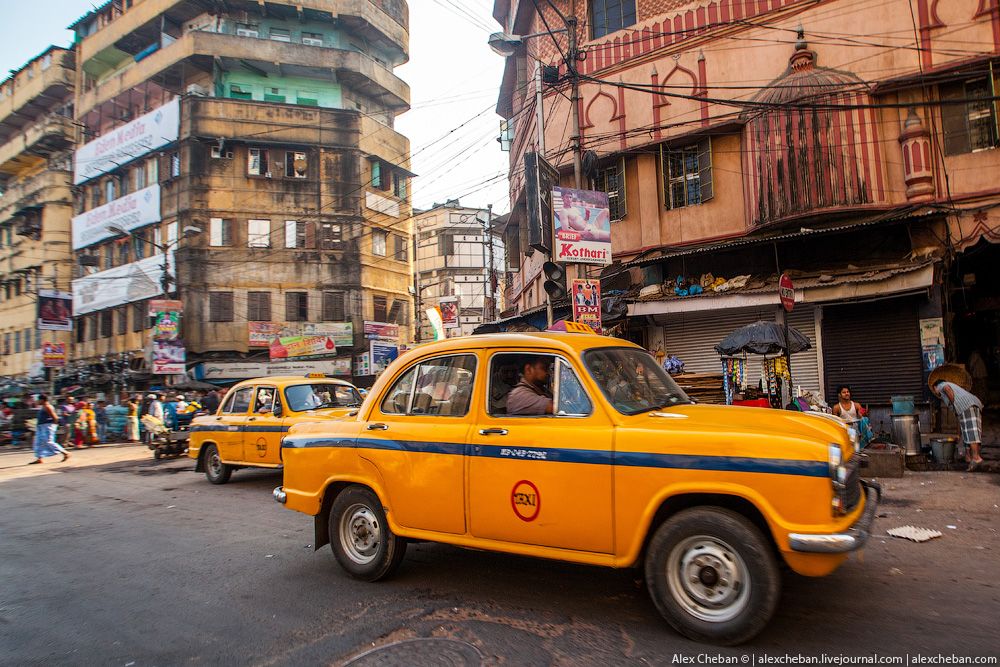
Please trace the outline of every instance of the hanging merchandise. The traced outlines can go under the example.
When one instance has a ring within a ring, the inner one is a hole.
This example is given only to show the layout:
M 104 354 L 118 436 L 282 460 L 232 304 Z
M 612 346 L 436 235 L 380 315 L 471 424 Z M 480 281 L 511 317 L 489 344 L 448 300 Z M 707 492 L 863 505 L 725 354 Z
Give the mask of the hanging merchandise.
M 724 389 L 727 404 L 732 404 L 735 398 L 736 393 L 743 392 L 746 379 L 746 359 L 727 358 L 723 360 L 723 367 Z

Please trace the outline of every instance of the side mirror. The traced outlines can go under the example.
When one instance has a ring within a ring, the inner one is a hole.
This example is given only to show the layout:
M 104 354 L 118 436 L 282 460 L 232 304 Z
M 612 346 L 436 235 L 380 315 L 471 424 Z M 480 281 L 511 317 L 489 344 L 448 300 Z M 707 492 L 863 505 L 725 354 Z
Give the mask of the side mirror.
M 278 417 L 282 417 L 283 413 L 282 405 L 280 401 L 277 401 L 274 405 L 273 416 Z

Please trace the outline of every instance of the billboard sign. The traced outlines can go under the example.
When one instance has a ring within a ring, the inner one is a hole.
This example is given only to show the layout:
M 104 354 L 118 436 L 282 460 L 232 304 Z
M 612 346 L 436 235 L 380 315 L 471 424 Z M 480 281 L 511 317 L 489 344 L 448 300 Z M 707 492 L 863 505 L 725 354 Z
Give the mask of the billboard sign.
M 352 357 L 340 357 L 335 359 L 304 361 L 256 362 L 204 362 L 196 366 L 193 371 L 194 378 L 198 380 L 221 380 L 244 379 L 259 377 L 289 375 L 305 375 L 309 373 L 322 373 L 332 376 L 351 376 Z
M 559 182 L 558 171 L 542 157 L 534 152 L 526 152 L 524 158 L 526 183 L 525 184 L 525 195 L 527 211 L 528 245 L 546 254 L 551 251 L 553 240 L 552 235 L 553 189 Z
M 398 340 L 399 336 L 399 328 L 397 324 L 369 321 L 364 321 L 364 334 L 366 339 L 373 340 Z
M 164 255 L 155 255 L 141 260 L 89 275 L 72 281 L 73 298 L 73 310 L 75 315 L 80 315 L 162 295 L 160 282 L 163 272 Z M 169 261 L 171 265 L 175 265 L 171 251 Z
M 66 350 L 66 345 L 63 343 L 56 343 L 44 342 L 42 346 L 42 357 L 43 367 L 50 368 L 65 367 L 67 359 Z
M 349 322 L 343 323 L 317 323 L 291 324 L 279 322 L 248 322 L 248 346 L 259 348 L 270 347 L 273 341 L 278 338 L 301 336 L 310 337 L 327 337 L 332 339 L 334 344 L 338 348 L 351 348 L 353 344 L 353 324 Z
M 169 102 L 92 141 L 85 144 L 74 153 L 74 186 L 107 173 L 135 159 L 178 140 L 179 135 L 180 99 L 175 98 Z
M 572 289 L 571 293 L 573 308 L 573 321 L 589 325 L 596 333 L 601 333 L 601 302 L 599 281 L 587 279 L 574 279 L 572 283 Z
M 371 373 L 377 373 L 383 371 L 393 361 L 399 356 L 399 347 L 394 344 L 382 341 L 372 340 L 370 343 L 370 353 Z
M 460 327 L 460 320 L 459 316 L 460 306 L 458 297 L 444 297 L 439 300 L 439 306 L 441 318 L 444 329 L 455 329 Z
M 552 254 L 553 261 L 564 263 L 607 265 L 612 262 L 611 242 L 611 229 L 607 194 L 602 192 L 553 187 L 553 218 L 555 247 Z
M 38 290 L 37 328 L 41 330 L 56 331 L 72 331 L 72 315 L 73 297 L 71 293 L 52 290 Z
M 177 340 L 169 341 L 154 341 L 152 349 L 152 373 L 158 375 L 172 375 L 185 374 L 186 350 L 182 341 Z
M 337 354 L 336 344 L 332 338 L 327 336 L 300 336 L 280 337 L 272 340 L 269 347 L 270 360 L 287 359 L 300 359 L 333 356 Z
M 116 233 L 109 230 L 110 225 L 129 232 L 161 220 L 160 203 L 160 186 L 156 184 L 126 195 L 74 217 L 72 221 L 72 248 L 77 250 L 114 237 Z

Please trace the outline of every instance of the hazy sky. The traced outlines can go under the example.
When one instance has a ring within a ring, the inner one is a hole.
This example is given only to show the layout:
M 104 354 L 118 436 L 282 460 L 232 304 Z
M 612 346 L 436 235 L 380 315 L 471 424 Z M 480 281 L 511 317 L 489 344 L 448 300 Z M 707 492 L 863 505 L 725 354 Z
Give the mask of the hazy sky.
M 411 139 L 412 170 L 419 175 L 412 187 L 414 206 L 425 208 L 449 198 L 461 197 L 462 205 L 477 207 L 493 204 L 497 213 L 508 210 L 506 173 L 507 155 L 498 149 L 499 119 L 493 112 L 504 62 L 485 45 L 489 33 L 500 29 L 491 16 L 493 0 L 410 0 L 410 63 L 395 70 L 411 87 L 411 111 L 397 118 L 396 129 Z M 34 3 L 3 0 L 2 15 L 6 38 L 0 41 L 0 72 L 18 68 L 51 44 L 69 46 L 73 35 L 64 28 L 100 2 L 85 0 L 42 0 Z

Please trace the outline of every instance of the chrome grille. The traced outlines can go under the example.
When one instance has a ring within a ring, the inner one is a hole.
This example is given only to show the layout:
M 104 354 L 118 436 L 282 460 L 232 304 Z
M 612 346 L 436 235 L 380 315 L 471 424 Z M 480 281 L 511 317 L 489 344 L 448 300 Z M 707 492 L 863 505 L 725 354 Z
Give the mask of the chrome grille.
M 844 464 L 847 471 L 847 478 L 843 486 L 838 488 L 837 491 L 843 501 L 843 505 L 845 512 L 849 512 L 857 506 L 861 500 L 862 496 L 862 490 L 860 470 L 860 462 L 863 457 L 863 454 L 856 454 Z

